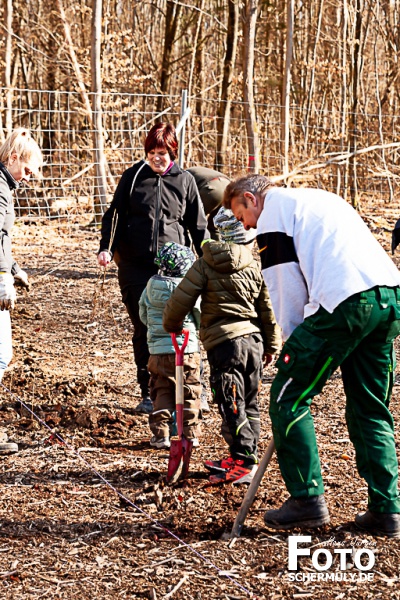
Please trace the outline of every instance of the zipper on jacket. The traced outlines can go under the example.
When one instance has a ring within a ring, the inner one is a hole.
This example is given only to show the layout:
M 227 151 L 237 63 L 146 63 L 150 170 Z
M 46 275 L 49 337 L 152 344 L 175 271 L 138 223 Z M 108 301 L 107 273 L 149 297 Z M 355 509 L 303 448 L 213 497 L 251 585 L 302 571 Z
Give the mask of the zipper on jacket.
M 158 174 L 157 188 L 156 193 L 156 205 L 155 222 L 153 240 L 153 253 L 156 255 L 158 251 L 159 226 L 160 211 L 161 205 L 161 178 Z

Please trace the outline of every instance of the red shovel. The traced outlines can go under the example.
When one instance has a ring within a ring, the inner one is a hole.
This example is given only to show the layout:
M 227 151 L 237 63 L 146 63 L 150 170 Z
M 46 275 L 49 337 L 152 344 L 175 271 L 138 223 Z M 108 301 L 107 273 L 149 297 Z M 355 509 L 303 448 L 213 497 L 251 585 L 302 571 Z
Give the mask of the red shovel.
M 184 384 L 183 382 L 184 366 L 184 351 L 187 345 L 189 338 L 189 330 L 183 330 L 184 339 L 180 348 L 176 338 L 176 334 L 171 334 L 172 340 L 176 355 L 175 367 L 176 381 L 176 420 L 179 439 L 171 441 L 169 460 L 168 464 L 167 483 L 174 483 L 180 478 L 184 479 L 188 474 L 190 458 L 192 451 L 193 443 L 184 436 L 183 431 Z

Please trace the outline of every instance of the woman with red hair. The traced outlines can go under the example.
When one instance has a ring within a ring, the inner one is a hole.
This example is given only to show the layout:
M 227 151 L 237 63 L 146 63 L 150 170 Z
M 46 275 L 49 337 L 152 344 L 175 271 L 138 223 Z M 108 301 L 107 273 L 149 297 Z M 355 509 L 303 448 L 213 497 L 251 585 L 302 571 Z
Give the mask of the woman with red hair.
M 172 125 L 165 123 L 158 123 L 151 128 L 144 142 L 145 158 L 126 170 L 123 174 L 117 188 L 110 206 L 103 216 L 98 264 L 104 267 L 113 259 L 117 263 L 119 283 L 123 299 L 134 328 L 132 340 L 134 356 L 137 369 L 137 378 L 141 391 L 142 399 L 135 411 L 149 414 L 152 410 L 152 403 L 149 396 L 149 374 L 147 368 L 149 353 L 147 343 L 147 331 L 139 316 L 139 300 L 148 280 L 158 271 L 154 261 L 159 249 L 167 242 L 171 241 L 183 245 L 190 245 L 189 235 L 199 256 L 201 256 L 201 243 L 209 236 L 205 214 L 193 176 L 179 167 L 174 161 L 177 155 L 178 145 L 175 129 Z M 117 223 L 115 234 L 111 244 L 113 225 Z

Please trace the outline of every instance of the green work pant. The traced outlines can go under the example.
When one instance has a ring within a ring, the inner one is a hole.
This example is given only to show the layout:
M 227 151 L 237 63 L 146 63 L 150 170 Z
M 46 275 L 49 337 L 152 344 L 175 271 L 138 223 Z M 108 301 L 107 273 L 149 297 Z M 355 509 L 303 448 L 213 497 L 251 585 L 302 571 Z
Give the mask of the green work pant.
M 328 378 L 340 365 L 346 399 L 346 420 L 350 438 L 355 448 L 358 472 L 367 481 L 369 493 L 368 506 L 373 512 L 400 513 L 400 499 L 398 487 L 398 464 L 395 445 L 393 420 L 389 406 L 393 383 L 395 363 L 393 340 L 400 332 L 400 288 L 376 287 L 370 290 L 353 295 L 338 306 L 332 314 L 321 308 L 296 328 L 285 344 L 277 362 L 278 371 L 271 388 L 270 415 L 280 468 L 288 490 L 293 497 L 305 497 L 318 495 L 324 492 L 313 420 L 310 411 L 311 399 L 321 391 Z

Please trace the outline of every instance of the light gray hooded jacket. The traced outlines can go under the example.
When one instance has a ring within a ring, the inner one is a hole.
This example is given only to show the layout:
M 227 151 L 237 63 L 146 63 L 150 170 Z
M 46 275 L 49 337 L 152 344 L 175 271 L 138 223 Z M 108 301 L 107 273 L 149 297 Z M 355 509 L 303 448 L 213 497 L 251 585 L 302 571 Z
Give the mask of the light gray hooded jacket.
M 150 354 L 173 354 L 175 353 L 170 334 L 165 331 L 162 324 L 163 311 L 168 300 L 174 290 L 183 279 L 175 277 L 169 277 L 157 274 L 150 278 L 145 289 L 142 294 L 139 303 L 139 314 L 142 321 L 147 327 L 147 340 Z M 185 318 L 183 322 L 183 329 L 189 329 L 189 341 L 184 353 L 190 353 L 199 352 L 199 346 L 197 334 L 200 320 L 200 312 L 197 304 L 193 309 Z M 183 340 L 181 335 L 176 338 L 180 347 Z

